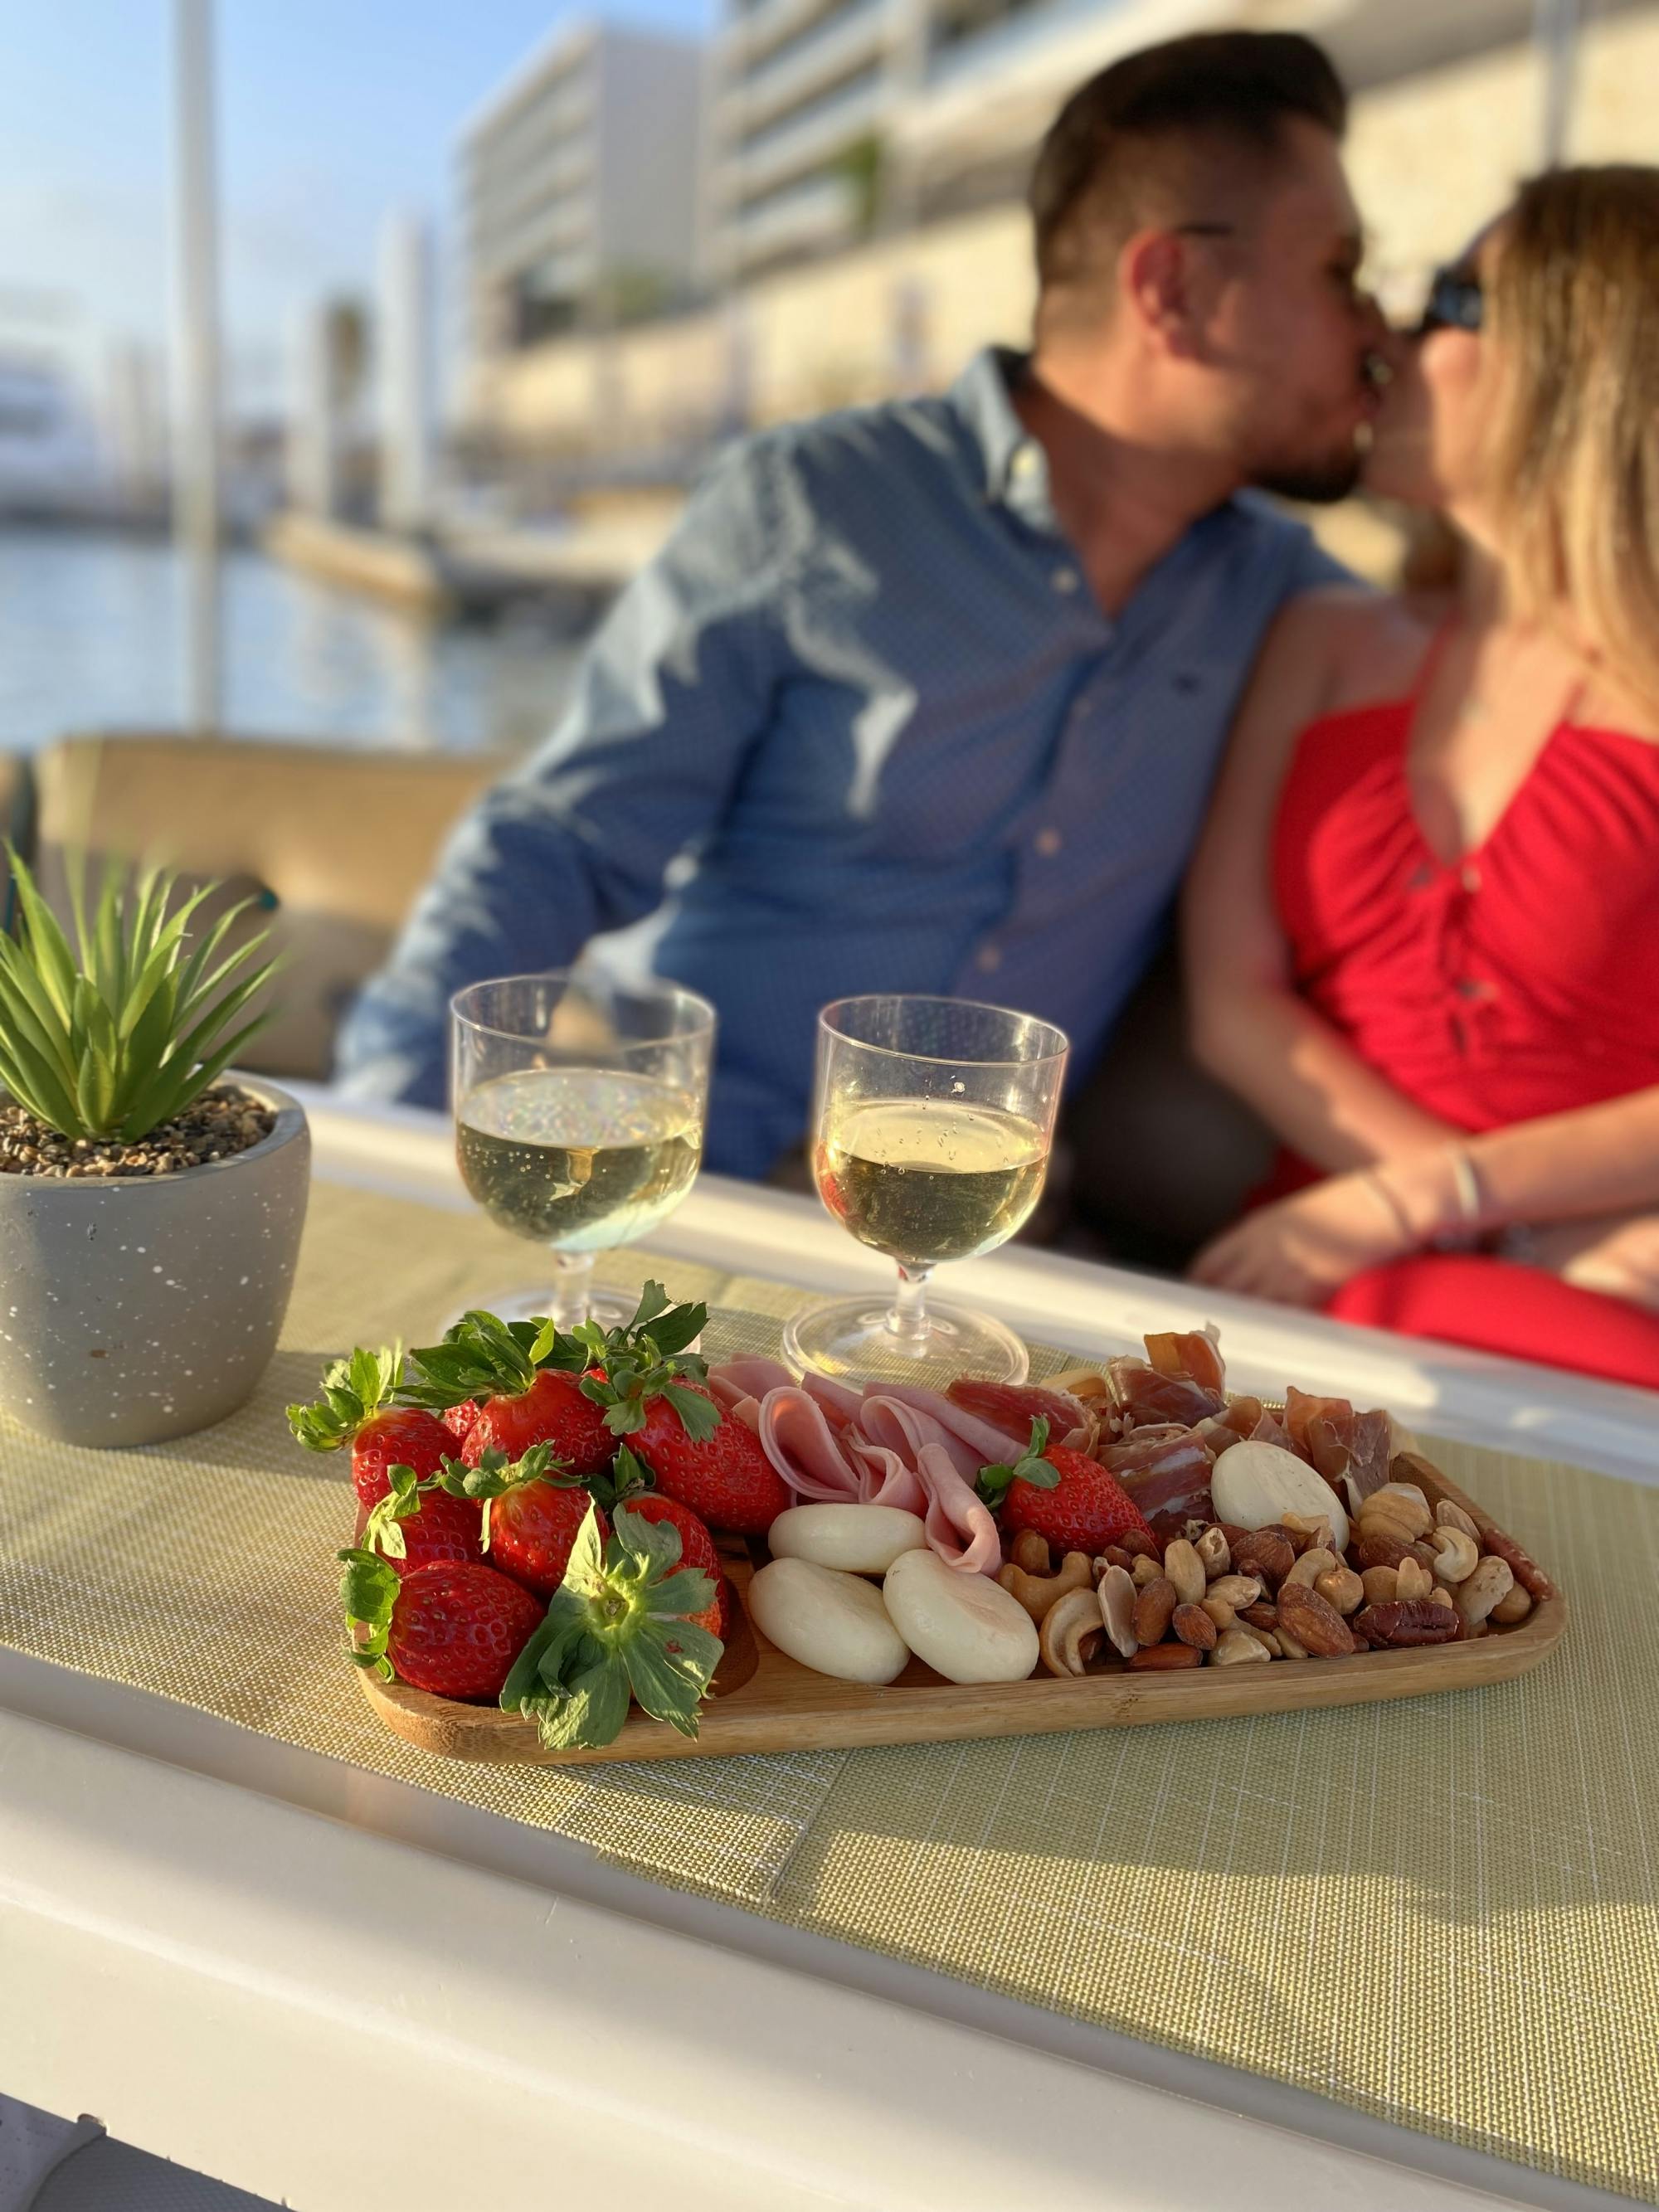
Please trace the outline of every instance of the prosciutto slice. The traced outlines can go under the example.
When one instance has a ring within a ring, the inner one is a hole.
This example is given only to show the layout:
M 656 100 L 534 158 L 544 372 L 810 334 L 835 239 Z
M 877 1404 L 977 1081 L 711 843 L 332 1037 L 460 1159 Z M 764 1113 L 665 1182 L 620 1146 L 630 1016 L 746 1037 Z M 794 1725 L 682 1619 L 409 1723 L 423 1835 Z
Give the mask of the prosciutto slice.
M 1118 1355 L 1108 1361 L 1106 1370 L 1108 1389 L 1122 1431 L 1148 1425 L 1176 1422 L 1187 1426 L 1222 1412 L 1225 1402 L 1223 1392 L 1184 1375 L 1164 1374 L 1146 1360 L 1129 1355 Z

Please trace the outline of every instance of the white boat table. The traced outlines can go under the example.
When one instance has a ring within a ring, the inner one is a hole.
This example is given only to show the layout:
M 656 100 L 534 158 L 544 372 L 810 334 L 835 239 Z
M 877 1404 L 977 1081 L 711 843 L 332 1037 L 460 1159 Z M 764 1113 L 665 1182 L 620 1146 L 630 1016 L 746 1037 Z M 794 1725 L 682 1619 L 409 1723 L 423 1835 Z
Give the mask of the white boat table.
M 878 2212 L 1042 2212 L 1377 2208 L 1422 2212 L 1488 2202 L 1569 2207 L 1628 2203 L 1459 2149 L 1273 2081 L 1154 2047 L 631 1875 L 574 1844 L 243 1731 L 185 1706 L 0 1652 L 0 2090 L 56 2114 L 95 2113 L 116 2136 L 301 2212 L 518 2212 L 599 2195 L 620 2206 L 739 2212 L 859 2205 Z M 1030 1334 L 1093 1353 L 1132 1344 L 1144 1328 L 1218 1320 L 1241 1384 L 1297 1380 L 1388 1406 L 1427 1430 L 1656 1480 L 1650 1401 L 1640 1394 L 1363 1332 L 1018 1248 L 976 1261 L 965 1289 Z M 875 1280 L 882 1269 L 805 1200 L 706 1176 L 653 1243 L 715 1265 L 830 1290 Z M 319 1175 L 460 1207 L 446 1123 L 430 1115 L 356 1110 L 309 1092 Z

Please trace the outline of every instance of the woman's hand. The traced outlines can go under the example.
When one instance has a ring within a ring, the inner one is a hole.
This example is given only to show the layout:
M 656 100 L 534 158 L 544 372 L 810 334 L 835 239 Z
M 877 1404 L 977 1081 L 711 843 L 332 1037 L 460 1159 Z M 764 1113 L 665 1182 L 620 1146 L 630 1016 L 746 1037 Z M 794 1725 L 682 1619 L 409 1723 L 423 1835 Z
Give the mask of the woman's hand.
M 1320 1306 L 1354 1274 L 1419 1249 L 1401 1211 L 1391 1205 L 1368 1170 L 1329 1177 L 1307 1190 L 1252 1212 L 1215 1239 L 1198 1255 L 1188 1272 L 1194 1279 L 1221 1288 L 1298 1306 Z

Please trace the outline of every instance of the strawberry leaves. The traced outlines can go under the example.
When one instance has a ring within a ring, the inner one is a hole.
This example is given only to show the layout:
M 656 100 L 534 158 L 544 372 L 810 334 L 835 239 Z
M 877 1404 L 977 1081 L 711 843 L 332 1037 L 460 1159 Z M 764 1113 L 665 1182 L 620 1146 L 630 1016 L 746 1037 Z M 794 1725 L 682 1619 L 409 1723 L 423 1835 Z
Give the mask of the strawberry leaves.
M 507 1322 L 483 1310 L 471 1310 L 447 1330 L 441 1345 L 416 1350 L 410 1356 L 411 1376 L 398 1391 L 400 1401 L 440 1413 L 469 1400 L 519 1396 L 531 1389 L 542 1365 L 557 1364 L 538 1351 L 551 1325 L 530 1322 Z
M 589 1322 L 574 1331 L 572 1340 L 584 1346 L 582 1390 L 593 1402 L 605 1407 L 605 1425 L 619 1437 L 634 1434 L 646 1426 L 649 1401 L 660 1396 L 672 1407 L 688 1436 L 695 1442 L 705 1441 L 720 1425 L 720 1408 L 701 1392 L 687 1387 L 684 1377 L 700 1382 L 707 1376 L 707 1363 L 687 1350 L 707 1326 L 708 1309 L 702 1302 L 673 1307 L 661 1283 L 649 1281 L 631 1321 L 623 1328 L 605 1333 Z
M 533 1445 L 515 1462 L 497 1449 L 486 1450 L 476 1468 L 447 1456 L 439 1472 L 422 1479 L 407 1464 L 388 1469 L 388 1490 L 368 1513 L 361 1535 L 364 1547 L 389 1558 L 405 1558 L 406 1547 L 400 1523 L 418 1510 L 420 1497 L 434 1490 L 483 1504 L 480 1548 L 487 1553 L 490 1545 L 490 1508 L 495 1499 L 540 1480 L 564 1488 L 582 1487 L 580 1479 L 568 1472 L 566 1462 L 554 1459 L 550 1444 Z
M 715 1584 L 709 1574 L 681 1566 L 681 1537 L 672 1523 L 653 1523 L 621 1505 L 608 1542 L 601 1538 L 597 1510 L 591 1507 L 575 1540 L 563 1583 L 550 1602 L 546 1619 L 522 1650 L 500 1695 L 501 1709 L 532 1716 L 548 1749 L 601 1745 L 615 1740 L 631 1703 L 690 1738 L 697 1733 L 697 1711 L 724 1648 L 720 1639 L 689 1619 L 714 1603 Z
M 341 1594 L 353 1663 L 391 1680 L 394 1670 L 386 1655 L 393 1609 L 401 1587 L 397 1571 L 371 1549 L 352 1547 L 336 1554 L 345 1571 L 342 1577 Z M 402 1555 L 402 1534 L 398 1535 L 398 1556 Z M 409 1475 L 410 1469 L 398 1470 Z
M 1043 1457 L 1050 1430 L 1045 1419 L 1034 1418 L 1028 1448 L 1018 1462 L 993 1464 L 982 1468 L 975 1485 L 976 1494 L 994 1512 L 1001 1507 L 1014 1481 L 1021 1480 L 1037 1488 L 1055 1488 L 1060 1481 L 1060 1471 Z
M 350 1443 L 362 1425 L 391 1401 L 404 1363 L 400 1348 L 392 1346 L 371 1352 L 360 1346 L 325 1370 L 321 1397 L 309 1405 L 290 1405 L 286 1410 L 290 1430 L 300 1444 L 316 1452 L 337 1449 Z

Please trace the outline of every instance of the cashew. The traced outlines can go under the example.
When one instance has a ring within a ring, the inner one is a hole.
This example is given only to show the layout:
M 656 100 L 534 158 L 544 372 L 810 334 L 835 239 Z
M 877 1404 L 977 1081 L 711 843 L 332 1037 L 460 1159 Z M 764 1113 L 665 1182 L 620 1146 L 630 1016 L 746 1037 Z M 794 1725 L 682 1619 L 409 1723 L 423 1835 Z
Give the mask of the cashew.
M 1308 1516 L 1285 1514 L 1280 1516 L 1280 1525 L 1312 1540 L 1304 1547 L 1301 1556 L 1306 1556 L 1307 1551 L 1315 1548 L 1328 1550 L 1333 1549 L 1333 1526 L 1331 1517 L 1327 1515 Z
M 1424 1492 L 1415 1484 L 1389 1482 L 1370 1493 L 1361 1503 L 1360 1519 L 1367 1523 L 1374 1514 L 1382 1514 L 1405 1526 L 1411 1536 L 1425 1535 L 1436 1523 Z
M 1296 1560 L 1281 1584 L 1281 1591 L 1286 1585 L 1298 1583 L 1312 1588 L 1318 1576 L 1334 1571 L 1339 1564 L 1336 1555 L 1328 1548 L 1315 1547 L 1303 1553 Z
M 1264 1645 L 1246 1631 L 1236 1628 L 1221 1637 L 1209 1660 L 1212 1666 L 1226 1666 L 1268 1661 L 1270 1655 Z
M 1305 1659 L 1309 1656 L 1306 1648 L 1292 1637 L 1282 1625 L 1278 1625 L 1273 1632 L 1280 1647 L 1281 1656 L 1287 1659 Z
M 1451 1610 L 1455 1610 L 1455 1601 L 1451 1589 L 1442 1584 L 1437 1583 L 1430 1591 L 1427 1602 Z
M 1437 1526 L 1430 1540 L 1437 1556 L 1433 1573 L 1437 1580 L 1445 1584 L 1461 1584 L 1474 1572 L 1480 1556 L 1478 1542 L 1462 1528 L 1447 1525 Z
M 1337 1613 L 1345 1617 L 1357 1611 L 1365 1597 L 1361 1577 L 1346 1565 L 1317 1576 L 1313 1585 L 1317 1594 L 1324 1597 Z
M 1216 1598 L 1212 1590 L 1200 1601 L 1200 1608 L 1206 1613 L 1219 1632 L 1224 1632 L 1235 1625 L 1237 1614 L 1234 1607 L 1224 1601 Z
M 1370 1606 L 1395 1602 L 1399 1594 L 1397 1587 L 1398 1570 L 1391 1565 L 1366 1568 L 1361 1576 L 1365 1603 Z
M 1139 1553 L 1134 1559 L 1131 1572 L 1136 1589 L 1143 1589 L 1151 1582 L 1162 1577 L 1163 1570 L 1161 1563 L 1158 1559 Z
M 1134 1627 L 1135 1585 L 1129 1573 L 1121 1566 L 1109 1565 L 1098 1585 L 1097 1601 L 1109 1640 L 1121 1656 L 1127 1659 L 1139 1647 Z
M 1241 1620 L 1237 1625 L 1240 1632 L 1250 1638 L 1261 1646 L 1270 1659 L 1283 1656 L 1278 1634 L 1274 1631 L 1264 1629 Z
M 1056 1675 L 1081 1676 L 1085 1671 L 1086 1664 L 1104 1635 L 1101 1607 L 1091 1586 L 1073 1589 L 1050 1607 L 1042 1623 L 1039 1636 L 1040 1658 L 1048 1671 Z
M 1404 1602 L 1427 1597 L 1434 1586 L 1434 1578 L 1428 1570 L 1413 1557 L 1408 1556 L 1401 1560 L 1397 1569 L 1396 1596 Z
M 1435 1517 L 1437 1527 L 1457 1529 L 1474 1539 L 1479 1545 L 1480 1539 L 1480 1527 L 1465 1510 L 1452 1500 L 1443 1498 L 1436 1503 Z
M 1506 1626 L 1515 1625 L 1526 1619 L 1532 1609 L 1534 1601 L 1530 1594 L 1517 1582 L 1506 1595 L 1498 1600 L 1487 1617 L 1488 1622 Z
M 1048 1540 L 1036 1530 L 1023 1529 L 1017 1534 L 1009 1555 L 1010 1562 L 1028 1575 L 1035 1577 L 1046 1577 L 1051 1572 L 1052 1560 Z
M 1220 1577 L 1209 1585 L 1207 1595 L 1233 1607 L 1234 1611 L 1241 1611 L 1247 1606 L 1257 1602 L 1262 1595 L 1262 1581 L 1258 1576 L 1235 1573 Z
M 1196 1541 L 1194 1547 L 1204 1566 L 1206 1579 L 1213 1580 L 1228 1573 L 1231 1565 L 1231 1548 L 1224 1530 L 1218 1525 L 1211 1525 Z
M 1204 1565 L 1193 1544 L 1184 1538 L 1176 1540 L 1168 1545 L 1164 1553 L 1164 1572 L 1174 1585 L 1179 1602 L 1196 1604 L 1206 1594 L 1206 1578 Z
M 1035 1621 L 1041 1623 L 1053 1606 L 1071 1590 L 1078 1589 L 1093 1589 L 1094 1577 L 1091 1564 L 1085 1553 L 1074 1552 L 1067 1553 L 1057 1574 L 1041 1578 L 1027 1572 L 1016 1564 L 1006 1564 L 997 1573 L 996 1581 L 1012 1595 Z
M 1457 1588 L 1455 1594 L 1455 1608 L 1470 1626 L 1485 1622 L 1495 1606 L 1510 1593 L 1514 1585 L 1514 1576 L 1506 1560 L 1490 1554 L 1481 1559 L 1474 1573 Z

